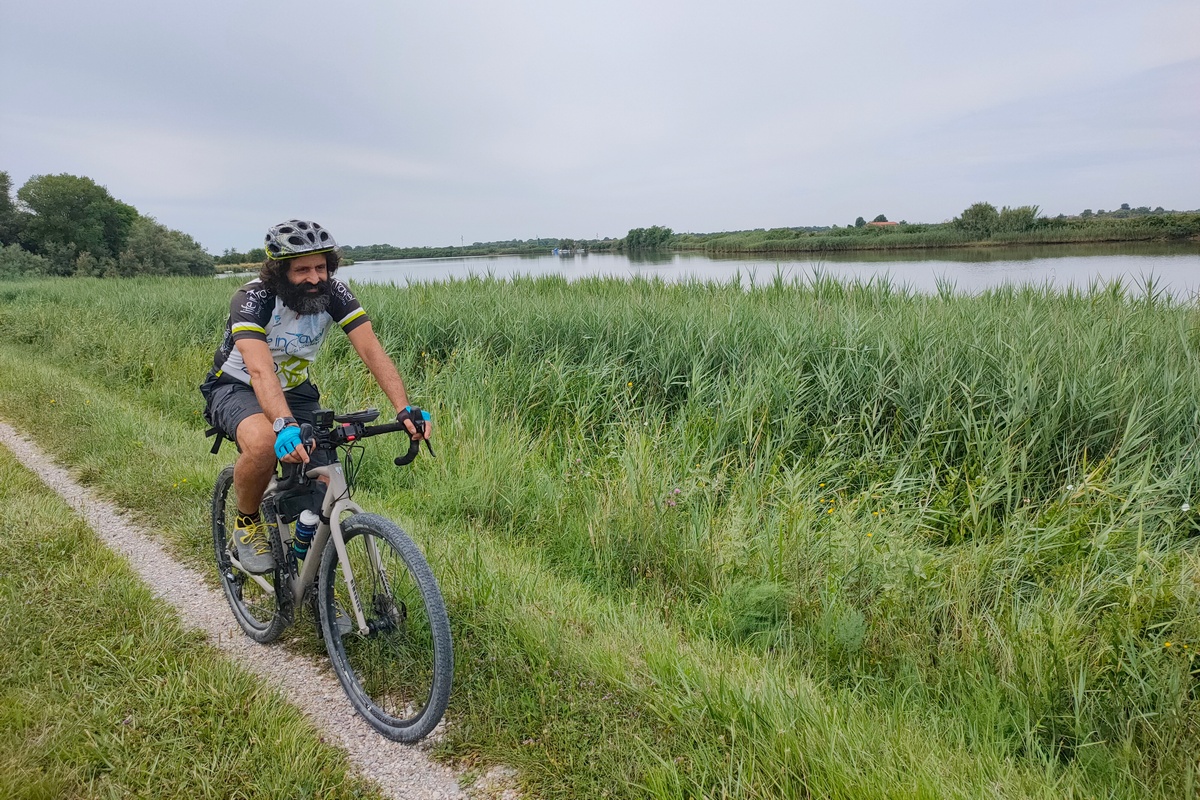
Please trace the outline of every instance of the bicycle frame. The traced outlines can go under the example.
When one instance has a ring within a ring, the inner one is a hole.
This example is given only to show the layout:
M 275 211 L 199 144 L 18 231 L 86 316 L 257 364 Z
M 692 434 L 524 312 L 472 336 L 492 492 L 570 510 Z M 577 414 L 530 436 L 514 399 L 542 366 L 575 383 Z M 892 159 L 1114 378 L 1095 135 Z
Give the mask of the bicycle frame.
M 354 620 L 360 633 L 367 636 L 370 632 L 349 561 L 341 528 L 341 517 L 347 513 L 363 513 L 363 509 L 350 500 L 349 485 L 341 463 L 336 460 L 327 465 L 308 469 L 303 473 L 309 480 L 321 480 L 326 486 L 322 502 L 321 517 L 302 568 L 298 573 L 274 505 L 274 499 L 280 488 L 280 475 L 272 476 L 263 499 L 264 509 L 268 509 L 268 518 L 274 520 L 284 560 L 282 570 L 287 576 L 281 582 L 293 593 L 290 602 L 280 607 L 292 608 L 302 603 L 307 592 L 316 584 L 317 574 L 324 551 L 331 537 L 346 584 Z M 332 451 L 339 446 L 375 435 L 406 431 L 401 421 L 370 427 L 364 425 L 378 417 L 377 409 L 367 409 L 339 418 L 327 409 L 316 412 L 315 446 Z M 419 437 L 410 439 L 408 454 L 394 459 L 397 466 L 407 465 L 418 455 L 426 414 L 416 407 L 408 407 L 404 413 L 409 414 L 407 425 L 415 430 Z M 391 587 L 373 539 L 367 538 L 366 545 L 370 568 L 378 577 L 383 590 L 391 596 Z M 232 565 L 245 574 L 269 596 L 275 597 L 275 590 L 265 577 L 248 573 L 231 553 Z M 301 426 L 302 437 L 315 433 L 308 423 Z M 290 613 L 285 612 L 287 624 L 293 622 Z M 339 428 L 329 428 L 335 422 L 343 423 Z M 432 456 L 432 446 L 424 440 Z
M 289 558 L 288 584 L 293 596 L 293 605 L 299 605 L 307 592 L 315 583 L 323 551 L 331 538 L 338 555 L 339 566 L 343 573 L 349 591 L 353 617 L 359 634 L 369 634 L 369 629 L 349 561 L 341 528 L 341 517 L 348 513 L 363 513 L 363 509 L 349 499 L 348 486 L 341 463 L 335 463 L 311 469 L 304 474 L 311 479 L 324 481 L 326 487 L 319 523 L 302 566 L 298 573 L 292 567 L 293 560 Z M 367 549 L 372 568 L 377 572 L 386 587 L 387 581 L 374 541 L 368 540 Z M 261 587 L 265 592 L 273 596 L 275 590 L 264 577 L 247 573 L 248 577 Z M 273 476 L 263 497 L 272 500 L 277 490 L 278 476 Z M 276 518 L 278 533 L 285 552 L 291 548 L 288 540 L 284 538 L 283 527 Z

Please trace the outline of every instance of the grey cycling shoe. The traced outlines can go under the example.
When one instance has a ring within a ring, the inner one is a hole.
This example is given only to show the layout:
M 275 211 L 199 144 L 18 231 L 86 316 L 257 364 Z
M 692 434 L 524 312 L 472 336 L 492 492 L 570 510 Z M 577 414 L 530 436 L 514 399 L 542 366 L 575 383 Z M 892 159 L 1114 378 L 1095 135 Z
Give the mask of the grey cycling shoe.
M 237 557 L 243 569 L 250 574 L 259 575 L 272 571 L 275 567 L 275 562 L 271 552 L 268 525 L 261 520 L 244 528 L 238 526 L 234 530 L 234 536 L 237 547 Z

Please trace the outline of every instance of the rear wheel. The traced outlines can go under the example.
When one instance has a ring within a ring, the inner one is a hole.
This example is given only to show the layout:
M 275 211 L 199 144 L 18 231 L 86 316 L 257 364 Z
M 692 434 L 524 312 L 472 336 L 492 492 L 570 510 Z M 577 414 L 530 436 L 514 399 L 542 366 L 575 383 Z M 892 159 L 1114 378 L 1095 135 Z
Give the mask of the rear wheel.
M 236 568 L 232 562 L 237 551 L 233 536 L 237 512 L 236 494 L 233 485 L 233 466 L 228 466 L 220 474 L 215 485 L 212 504 L 213 541 L 217 567 L 222 587 L 236 619 L 248 636 L 260 643 L 268 643 L 277 639 L 288 625 L 284 604 L 290 601 L 285 573 L 282 566 L 285 562 L 278 535 L 271 535 L 272 549 L 276 565 L 275 570 L 260 576 L 252 576 Z
M 346 579 L 332 539 L 321 556 L 318 602 L 322 632 L 337 676 L 356 710 L 379 732 L 391 739 L 410 743 L 427 735 L 440 721 L 448 703 L 452 683 L 453 659 L 449 622 L 438 585 L 423 555 L 409 537 L 391 521 L 373 514 L 356 514 L 344 520 L 342 531 L 356 591 L 366 622 L 366 630 L 359 630 Z

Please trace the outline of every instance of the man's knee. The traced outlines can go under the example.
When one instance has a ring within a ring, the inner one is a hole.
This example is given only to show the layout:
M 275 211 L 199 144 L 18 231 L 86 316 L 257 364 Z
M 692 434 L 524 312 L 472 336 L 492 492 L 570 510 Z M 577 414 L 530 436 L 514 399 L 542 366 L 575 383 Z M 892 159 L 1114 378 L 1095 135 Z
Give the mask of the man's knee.
M 238 425 L 237 434 L 238 445 L 242 452 L 257 461 L 274 460 L 274 449 L 275 435 L 270 424 L 263 414 L 255 414 L 245 419 Z

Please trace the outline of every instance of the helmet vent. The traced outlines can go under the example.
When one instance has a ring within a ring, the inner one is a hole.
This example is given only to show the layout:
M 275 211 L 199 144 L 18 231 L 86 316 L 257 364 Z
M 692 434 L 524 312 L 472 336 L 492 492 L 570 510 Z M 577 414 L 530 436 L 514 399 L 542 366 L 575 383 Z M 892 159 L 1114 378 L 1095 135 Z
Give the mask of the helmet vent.
M 265 240 L 265 246 L 272 259 L 290 258 L 312 252 L 327 252 L 337 247 L 335 239 L 316 222 L 296 219 L 292 219 L 269 228 Z

